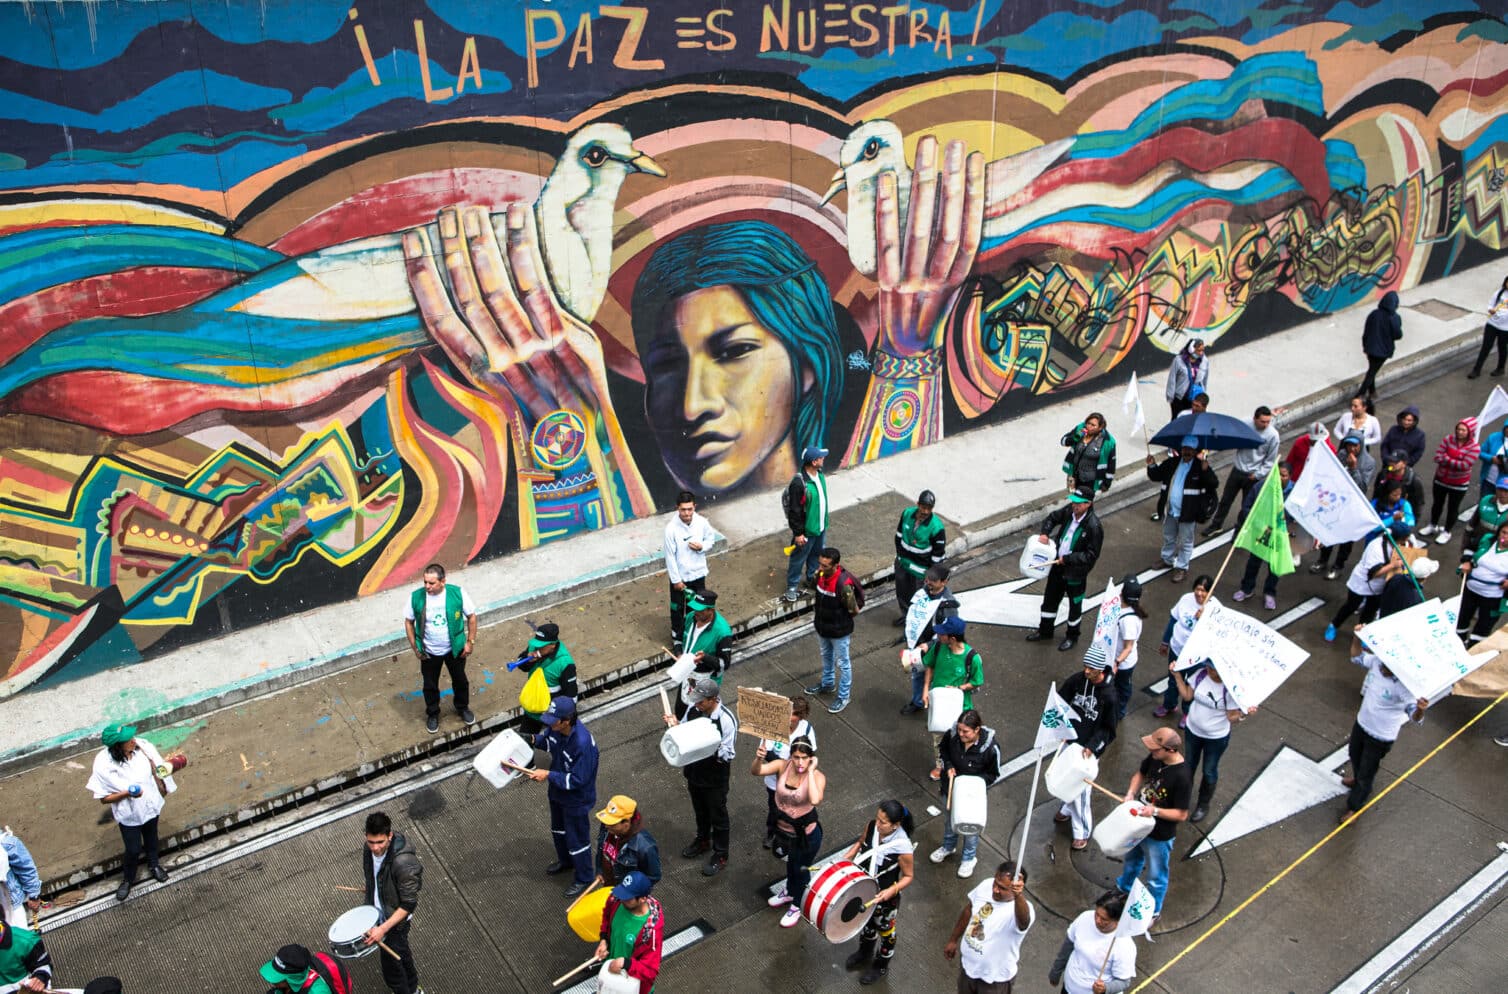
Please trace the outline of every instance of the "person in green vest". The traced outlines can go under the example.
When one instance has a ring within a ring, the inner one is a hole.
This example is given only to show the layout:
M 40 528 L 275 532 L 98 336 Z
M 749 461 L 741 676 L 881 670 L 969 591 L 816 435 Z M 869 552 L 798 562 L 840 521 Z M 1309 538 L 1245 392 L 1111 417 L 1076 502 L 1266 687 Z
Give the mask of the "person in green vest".
M 972 692 L 983 688 L 984 680 L 981 654 L 964 640 L 966 625 L 962 618 L 952 615 L 936 622 L 933 629 L 935 638 L 930 645 L 921 646 L 924 675 L 922 702 L 924 707 L 930 705 L 930 694 L 933 689 L 941 687 L 955 687 L 963 690 L 963 710 L 973 709 Z M 943 733 L 932 733 L 934 757 L 938 756 L 938 747 L 943 737 Z M 942 768 L 939 761 L 929 775 L 933 781 L 941 780 Z
M 50 958 L 39 932 L 13 927 L 0 918 L 0 986 L 13 985 L 20 991 L 39 992 L 50 989 L 52 976 Z
M 449 672 L 453 687 L 455 710 L 467 725 L 475 722 L 475 715 L 469 707 L 469 684 L 465 671 L 466 662 L 475 645 L 477 618 L 475 606 L 462 588 L 445 582 L 446 571 L 442 565 L 435 563 L 425 567 L 422 586 L 413 591 L 405 610 L 405 625 L 407 642 L 420 660 L 427 729 L 431 734 L 439 731 L 440 698 L 439 677 L 442 667 Z
M 946 553 L 946 536 L 943 521 L 933 513 L 936 499 L 932 490 L 923 490 L 917 499 L 916 505 L 902 511 L 895 535 L 895 564 L 894 568 L 896 599 L 900 614 L 892 623 L 894 627 L 902 627 L 914 596 L 921 586 L 929 568 L 941 563 Z
M 715 606 L 718 595 L 714 590 L 688 592 L 684 630 L 686 651 L 694 656 L 696 662 L 693 670 L 681 687 L 681 699 L 685 708 L 689 688 L 702 678 L 709 678 L 721 685 L 725 671 L 731 663 L 733 636 L 730 626 Z
M 544 679 L 551 699 L 564 696 L 574 700 L 579 694 L 576 664 L 568 648 L 561 642 L 559 626 L 547 621 L 536 628 L 523 653 L 518 668 L 531 675 L 536 668 L 543 668 Z M 536 725 L 524 730 L 533 733 L 544 728 L 539 722 L 542 712 L 528 712 L 528 716 Z
M 1094 411 L 1060 439 L 1060 444 L 1068 450 L 1061 468 L 1067 479 L 1067 488 L 1070 492 L 1082 488 L 1101 493 L 1108 491 L 1113 483 L 1117 467 L 1116 458 L 1116 442 L 1107 429 L 1105 415 Z
M 307 948 L 294 943 L 280 947 L 275 955 L 260 968 L 260 977 L 270 985 L 269 992 L 278 991 L 287 994 L 335 994 L 331 986 L 320 974 L 314 965 L 314 960 Z
M 829 450 L 816 446 L 807 446 L 802 454 L 802 471 L 793 477 L 783 495 L 782 503 L 792 535 L 787 572 L 787 588 L 783 598 L 793 604 L 799 597 L 799 588 L 804 576 L 809 585 L 813 582 L 828 523 L 829 504 L 823 466 Z
M 664 934 L 664 912 L 659 902 L 649 895 L 653 885 L 646 875 L 638 871 L 630 871 L 613 889 L 604 908 L 596 959 L 607 961 L 608 971 L 626 975 L 639 981 L 640 994 L 652 994 L 661 963 Z

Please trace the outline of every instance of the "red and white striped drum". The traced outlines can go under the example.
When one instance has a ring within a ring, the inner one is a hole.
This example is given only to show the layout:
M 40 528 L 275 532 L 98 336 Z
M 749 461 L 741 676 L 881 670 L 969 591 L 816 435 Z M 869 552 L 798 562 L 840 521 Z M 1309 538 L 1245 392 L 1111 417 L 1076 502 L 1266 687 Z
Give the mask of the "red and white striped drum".
M 840 860 L 827 866 L 812 879 L 805 892 L 801 907 L 803 917 L 832 943 L 840 944 L 856 936 L 868 922 L 873 913 L 871 902 L 878 892 L 877 881 L 852 861 Z

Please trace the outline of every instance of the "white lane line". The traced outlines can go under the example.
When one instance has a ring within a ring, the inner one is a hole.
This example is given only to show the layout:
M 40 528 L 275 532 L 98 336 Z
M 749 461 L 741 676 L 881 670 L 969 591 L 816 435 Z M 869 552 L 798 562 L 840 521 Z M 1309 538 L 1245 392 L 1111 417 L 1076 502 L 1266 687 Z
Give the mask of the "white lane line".
M 1402 934 L 1332 990 L 1329 994 L 1364 994 L 1377 988 L 1406 968 L 1415 960 L 1440 941 L 1508 881 L 1508 844 L 1500 842 L 1497 847 L 1501 852 L 1495 859 L 1463 884 Z

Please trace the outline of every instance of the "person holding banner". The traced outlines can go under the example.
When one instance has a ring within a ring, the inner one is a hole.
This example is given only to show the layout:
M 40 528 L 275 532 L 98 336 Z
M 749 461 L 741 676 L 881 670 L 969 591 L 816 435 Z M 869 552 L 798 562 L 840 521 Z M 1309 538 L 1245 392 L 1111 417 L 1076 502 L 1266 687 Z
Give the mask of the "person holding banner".
M 864 856 L 856 861 L 871 872 L 879 887 L 873 915 L 860 933 L 858 949 L 845 960 L 845 969 L 850 971 L 865 968 L 860 977 L 860 985 L 872 985 L 885 977 L 896 948 L 898 914 L 902 891 L 914 881 L 914 820 L 909 810 L 896 799 L 887 799 L 879 803 L 874 817 L 841 858 L 855 862 L 862 848 Z
M 1276 595 L 1281 575 L 1293 572 L 1290 536 L 1282 504 L 1293 490 L 1294 485 L 1289 464 L 1283 463 L 1277 466 L 1279 480 L 1274 513 L 1281 521 L 1281 528 L 1273 524 L 1266 557 L 1252 550 L 1263 546 L 1262 530 L 1251 534 L 1257 542 L 1256 546 L 1243 545 L 1244 533 L 1238 533 L 1236 540 L 1237 548 L 1248 548 L 1248 556 L 1238 590 L 1233 595 L 1233 600 L 1239 603 L 1253 597 L 1262 566 L 1267 565 L 1267 577 L 1263 585 L 1263 605 L 1266 611 L 1275 611 L 1277 607 Z M 1254 525 L 1268 527 L 1263 518 L 1263 498 L 1260 490 L 1252 508 L 1259 516 Z M 1274 569 L 1275 562 L 1281 570 L 1284 560 L 1286 556 L 1286 573 L 1281 574 Z
M 1497 353 L 1497 364 L 1491 375 L 1503 376 L 1508 358 L 1508 278 L 1505 278 L 1502 285 L 1494 295 L 1487 311 L 1487 319 L 1484 327 L 1482 344 L 1476 360 L 1466 378 L 1475 379 L 1479 377 L 1487 357 L 1495 345 Z
M 1126 908 L 1127 893 L 1111 889 L 1100 895 L 1092 909 L 1084 911 L 1069 924 L 1066 937 L 1048 974 L 1048 982 L 1055 986 L 1061 981 L 1063 994 L 1118 994 L 1127 990 L 1135 976 L 1136 949 L 1134 941 L 1117 942 L 1119 925 Z
M 1365 649 L 1359 638 L 1352 637 L 1351 660 L 1368 671 L 1362 689 L 1362 701 L 1349 738 L 1348 752 L 1352 773 L 1342 777 L 1342 784 L 1351 789 L 1339 819 L 1342 824 L 1356 815 L 1370 798 L 1376 773 L 1404 725 L 1410 722 L 1421 724 L 1430 702 L 1425 698 L 1415 698 L 1378 657 Z
M 944 734 L 938 747 L 938 762 L 943 771 L 943 793 L 948 802 L 941 845 L 930 854 L 929 860 L 938 865 L 954 853 L 959 844 L 959 835 L 955 829 L 951 805 L 953 780 L 957 776 L 982 776 L 987 786 L 998 782 L 1002 775 L 1000 751 L 994 730 L 984 725 L 978 711 L 970 708 L 962 712 L 954 728 Z M 962 839 L 961 861 L 956 874 L 961 878 L 971 877 L 975 864 L 979 835 L 965 835 Z
M 1362 435 L 1358 433 L 1344 435 L 1337 459 L 1360 493 L 1365 494 L 1369 492 L 1375 467 L 1375 461 L 1365 448 Z M 1346 567 L 1354 541 L 1344 541 L 1333 544 L 1320 546 L 1318 559 L 1309 569 L 1310 574 L 1325 573 L 1327 580 L 1334 580 Z M 1335 557 L 1332 565 L 1332 551 Z
M 959 604 L 947 583 L 951 571 L 947 565 L 937 564 L 928 569 L 921 588 L 913 595 L 907 611 L 903 633 L 893 644 L 906 644 L 910 650 L 923 646 L 935 637 L 935 625 L 947 618 L 956 616 Z M 899 712 L 905 716 L 926 710 L 922 700 L 925 685 L 925 667 L 920 664 L 920 653 L 911 654 L 903 653 L 902 658 L 910 672 L 911 697 Z
M 1360 621 L 1364 624 L 1373 620 L 1377 613 L 1380 595 L 1390 577 L 1407 571 L 1408 567 L 1395 545 L 1407 539 L 1412 529 L 1412 521 L 1399 518 L 1389 521 L 1386 533 L 1379 531 L 1366 539 L 1362 556 L 1347 579 L 1347 597 L 1325 629 L 1324 638 L 1326 642 L 1334 642 L 1340 626 L 1354 613 L 1359 612 Z
M 1146 886 L 1155 900 L 1154 917 L 1160 916 L 1167 887 L 1177 824 L 1188 819 L 1192 787 L 1192 771 L 1182 752 L 1182 739 L 1176 730 L 1162 726 L 1140 739 L 1148 753 L 1133 776 L 1123 800 L 1138 801 L 1143 805 L 1137 813 L 1156 820 L 1149 835 L 1127 853 L 1116 886 L 1129 894 L 1144 866 L 1148 872 Z
M 1208 603 L 1220 604 L 1218 600 L 1211 597 L 1213 578 L 1206 574 L 1201 574 L 1194 579 L 1192 590 L 1180 598 L 1173 607 L 1158 650 L 1160 654 L 1169 657 L 1170 663 L 1178 663 L 1183 648 Z M 1152 713 L 1160 719 L 1180 712 L 1180 701 L 1175 684 L 1170 681 L 1160 704 Z M 1188 660 L 1189 669 L 1201 660 Z
M 1502 610 L 1503 597 L 1508 593 L 1508 519 L 1499 522 L 1494 533 L 1483 537 L 1471 560 L 1461 564 L 1457 572 L 1466 576 L 1461 596 L 1456 631 L 1468 650 L 1490 634 Z
M 1445 545 L 1451 541 L 1451 530 L 1471 482 L 1471 472 L 1480 454 L 1480 446 L 1476 439 L 1477 421 L 1473 416 L 1459 420 L 1450 435 L 1442 438 L 1433 457 L 1436 467 L 1432 487 L 1432 501 L 1428 524 L 1418 529 L 1422 537 L 1435 536 L 1436 544 Z
M 797 737 L 790 744 L 789 758 L 767 761 L 767 750 L 761 745 L 757 750 L 750 772 L 759 777 L 776 776 L 775 801 L 777 812 L 776 831 L 780 846 L 787 854 L 787 873 L 784 887 L 767 901 L 771 907 L 788 906 L 779 923 L 781 928 L 791 928 L 802 919 L 801 904 L 811 877 L 810 867 L 820 853 L 823 831 L 816 811 L 825 793 L 826 779 L 824 773 L 817 769 L 818 761 L 814 744 L 809 738 Z
M 1118 705 L 1116 692 L 1109 676 L 1107 654 L 1103 645 L 1096 643 L 1086 651 L 1082 670 L 1063 680 L 1059 692 L 1078 716 L 1070 722 L 1074 733 L 1072 743 L 1083 750 L 1086 755 L 1100 756 L 1115 738 Z M 1086 784 L 1081 792 L 1073 801 L 1064 803 L 1054 818 L 1056 824 L 1071 823 L 1072 840 L 1071 847 L 1075 852 L 1087 849 L 1093 826 L 1091 802 L 1092 788 Z
M 978 885 L 970 891 L 943 951 L 945 958 L 959 957 L 960 971 L 957 986 L 958 994 L 1010 994 L 1018 968 L 1021 945 L 1035 918 L 1034 908 L 1025 896 L 1026 871 L 1018 872 L 1015 860 L 1007 859 L 999 864 L 993 878 Z
M 1187 762 L 1191 771 L 1203 765 L 1194 810 L 1189 820 L 1195 823 L 1203 821 L 1217 786 L 1220 760 L 1228 747 L 1232 724 L 1243 720 L 1257 709 L 1244 714 L 1223 682 L 1213 662 L 1207 662 L 1187 679 L 1175 661 L 1169 664 L 1170 675 L 1186 708 L 1188 741 Z

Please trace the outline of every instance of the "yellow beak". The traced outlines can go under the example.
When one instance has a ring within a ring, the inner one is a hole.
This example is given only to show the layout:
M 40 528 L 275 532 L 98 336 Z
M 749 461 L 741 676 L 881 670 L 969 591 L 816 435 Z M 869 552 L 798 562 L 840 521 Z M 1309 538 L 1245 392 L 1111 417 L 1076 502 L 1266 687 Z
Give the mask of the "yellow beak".
M 841 169 L 834 173 L 830 186 L 821 200 L 818 206 L 824 206 L 834 198 L 839 193 L 846 189 L 846 182 L 843 171 Z
M 647 154 L 639 152 L 628 163 L 635 171 L 662 178 L 667 176 L 666 171 Z

